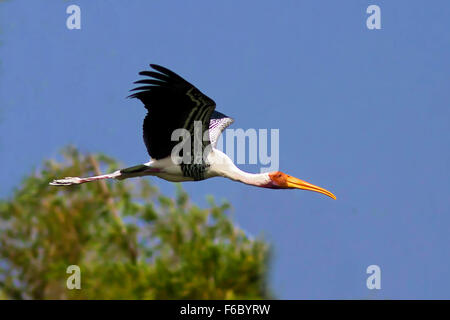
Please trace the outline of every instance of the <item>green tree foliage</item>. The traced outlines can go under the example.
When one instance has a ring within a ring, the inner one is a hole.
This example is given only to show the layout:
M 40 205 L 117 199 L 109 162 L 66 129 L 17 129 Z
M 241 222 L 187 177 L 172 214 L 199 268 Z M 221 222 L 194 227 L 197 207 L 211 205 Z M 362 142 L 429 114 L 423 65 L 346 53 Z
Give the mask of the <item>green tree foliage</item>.
M 109 172 L 118 169 L 118 163 L 105 155 L 83 155 L 73 148 L 67 148 L 63 153 L 65 162 L 46 161 L 40 172 L 26 178 L 11 199 L 0 201 L 0 298 L 25 299 L 251 299 L 269 298 L 266 283 L 268 256 L 268 246 L 261 240 L 250 239 L 244 232 L 233 225 L 226 213 L 229 208 L 227 203 L 217 205 L 210 198 L 210 208 L 203 209 L 191 204 L 186 193 L 178 186 L 175 199 L 161 195 L 148 178 L 119 181 L 103 181 L 68 187 L 52 187 L 47 183 L 57 177 L 94 175 L 103 170 Z M 69 265 L 78 265 L 81 270 L 81 290 L 66 288 L 67 275 L 66 270 Z

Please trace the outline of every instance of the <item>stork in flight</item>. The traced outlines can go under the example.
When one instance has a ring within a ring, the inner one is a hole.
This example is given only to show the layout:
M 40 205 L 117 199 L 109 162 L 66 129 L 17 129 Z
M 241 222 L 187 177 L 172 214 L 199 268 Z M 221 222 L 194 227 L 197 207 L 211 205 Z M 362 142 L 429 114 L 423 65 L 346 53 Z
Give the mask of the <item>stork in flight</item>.
M 215 148 L 219 137 L 223 130 L 233 123 L 233 119 L 215 110 L 216 105 L 214 101 L 202 93 L 198 89 L 175 73 L 159 65 L 150 64 L 155 71 L 141 71 L 140 75 L 150 77 L 134 82 L 142 85 L 130 91 L 138 91 L 128 97 L 133 98 L 138 98 L 145 106 L 148 111 L 143 124 L 143 138 L 151 160 L 147 163 L 119 170 L 109 174 L 82 178 L 78 177 L 69 177 L 55 180 L 49 185 L 60 186 L 79 184 L 105 179 L 115 179 L 120 180 L 134 177 L 149 176 L 155 176 L 172 182 L 197 181 L 215 177 L 225 177 L 232 180 L 259 187 L 275 189 L 298 189 L 315 191 L 336 199 L 335 195 L 324 189 L 279 171 L 274 172 L 253 174 L 245 172 L 236 167 L 227 155 Z M 202 133 L 208 131 L 205 138 L 201 138 L 203 151 L 201 159 L 195 158 L 194 143 L 191 152 L 187 152 L 187 158 L 191 161 L 184 161 L 180 163 L 172 156 L 173 149 L 179 142 L 172 140 L 172 133 L 177 129 L 184 129 L 195 139 L 194 127 L 196 123 L 201 125 Z

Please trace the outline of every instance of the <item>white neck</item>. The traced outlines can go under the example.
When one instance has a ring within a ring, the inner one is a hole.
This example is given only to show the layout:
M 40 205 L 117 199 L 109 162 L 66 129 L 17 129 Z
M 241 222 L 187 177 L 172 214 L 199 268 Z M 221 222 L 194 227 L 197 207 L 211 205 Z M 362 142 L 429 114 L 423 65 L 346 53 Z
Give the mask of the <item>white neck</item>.
M 268 173 L 257 173 L 259 174 L 249 173 L 241 170 L 237 167 L 234 164 L 224 153 L 216 149 L 214 149 L 209 158 L 211 165 L 210 172 L 211 176 L 221 176 L 250 185 L 259 186 L 264 186 L 271 182 L 271 180 Z

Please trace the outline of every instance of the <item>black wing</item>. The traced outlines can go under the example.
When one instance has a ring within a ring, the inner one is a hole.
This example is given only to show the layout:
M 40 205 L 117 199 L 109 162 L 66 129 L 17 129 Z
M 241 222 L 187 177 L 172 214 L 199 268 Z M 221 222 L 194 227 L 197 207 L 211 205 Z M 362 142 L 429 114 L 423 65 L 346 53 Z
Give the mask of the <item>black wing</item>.
M 144 120 L 143 128 L 144 132 L 144 141 L 150 156 L 155 159 L 161 159 L 170 156 L 173 148 L 180 141 L 171 141 L 172 132 L 177 129 L 182 128 L 190 131 L 192 140 L 194 132 L 194 121 L 201 121 L 202 125 L 202 135 L 209 127 L 210 117 L 215 108 L 215 102 L 201 92 L 191 84 L 173 72 L 159 65 L 151 64 L 150 66 L 158 72 L 150 71 L 143 71 L 138 74 L 150 77 L 149 79 L 139 80 L 134 83 L 145 84 L 145 86 L 140 86 L 130 91 L 140 91 L 128 97 L 140 99 L 144 104 L 148 112 Z M 203 148 L 210 144 L 209 140 L 203 142 Z M 193 139 L 191 145 L 194 145 Z

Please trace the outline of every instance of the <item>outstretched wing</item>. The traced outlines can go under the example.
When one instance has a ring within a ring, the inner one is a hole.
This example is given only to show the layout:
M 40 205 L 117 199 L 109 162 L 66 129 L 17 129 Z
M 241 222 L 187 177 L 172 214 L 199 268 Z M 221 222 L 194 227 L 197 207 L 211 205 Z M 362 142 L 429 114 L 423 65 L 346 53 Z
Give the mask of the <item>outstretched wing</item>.
M 216 147 L 218 139 L 221 133 L 229 126 L 234 122 L 234 119 L 227 116 L 217 111 L 214 111 L 211 116 L 210 118 L 209 131 L 209 135 L 212 147 Z
M 144 141 L 150 156 L 155 159 L 161 159 L 170 156 L 173 148 L 180 141 L 172 141 L 171 136 L 175 129 L 183 128 L 189 131 L 191 135 L 191 145 L 194 145 L 194 121 L 201 121 L 202 127 L 202 134 L 209 129 L 210 117 L 215 108 L 215 102 L 198 90 L 198 89 L 175 73 L 159 65 L 150 64 L 151 67 L 158 72 L 152 71 L 143 71 L 138 74 L 150 77 L 134 83 L 145 84 L 130 91 L 139 91 L 129 96 L 131 98 L 137 98 L 143 102 L 148 112 L 144 120 L 143 128 L 144 134 Z M 202 142 L 204 148 L 211 143 L 207 140 Z

